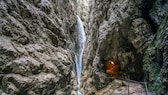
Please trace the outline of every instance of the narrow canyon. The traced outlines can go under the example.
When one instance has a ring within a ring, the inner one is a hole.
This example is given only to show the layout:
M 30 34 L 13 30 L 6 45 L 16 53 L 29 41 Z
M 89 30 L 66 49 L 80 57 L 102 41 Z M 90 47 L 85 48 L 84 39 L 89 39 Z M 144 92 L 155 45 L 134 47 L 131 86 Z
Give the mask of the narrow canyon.
M 168 0 L 0 0 L 0 95 L 168 95 Z

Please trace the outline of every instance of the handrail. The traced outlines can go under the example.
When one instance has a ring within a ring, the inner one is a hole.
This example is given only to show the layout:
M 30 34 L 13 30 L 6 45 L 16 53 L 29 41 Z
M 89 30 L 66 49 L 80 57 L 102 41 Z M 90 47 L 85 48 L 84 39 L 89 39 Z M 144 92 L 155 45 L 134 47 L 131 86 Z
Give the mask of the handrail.
M 147 82 L 138 81 L 130 79 L 130 76 L 124 73 L 119 73 L 124 76 L 124 80 L 122 77 L 122 81 L 123 80 L 130 82 L 143 84 L 145 88 L 145 91 L 146 95 L 148 95 L 148 91 Z M 130 95 L 129 88 L 131 86 L 127 85 L 128 87 L 128 95 Z M 115 78 L 113 79 L 117 79 L 119 78 Z

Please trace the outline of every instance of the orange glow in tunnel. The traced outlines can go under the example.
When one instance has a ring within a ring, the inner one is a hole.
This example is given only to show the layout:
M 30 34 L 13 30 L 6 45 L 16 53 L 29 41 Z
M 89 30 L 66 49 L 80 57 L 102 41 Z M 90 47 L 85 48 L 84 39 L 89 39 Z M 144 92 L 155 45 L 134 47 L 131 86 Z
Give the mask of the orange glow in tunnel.
M 109 59 L 111 60 L 107 60 L 105 63 L 105 66 L 106 70 L 105 70 L 107 74 L 112 75 L 110 76 L 114 76 L 118 74 L 119 72 L 120 67 L 119 64 L 117 64 L 113 59 Z

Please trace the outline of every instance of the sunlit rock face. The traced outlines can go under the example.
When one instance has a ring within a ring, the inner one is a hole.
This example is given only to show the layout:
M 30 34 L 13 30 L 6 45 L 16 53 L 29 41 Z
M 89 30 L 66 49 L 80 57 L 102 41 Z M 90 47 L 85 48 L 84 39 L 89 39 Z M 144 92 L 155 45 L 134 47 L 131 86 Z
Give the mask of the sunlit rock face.
M 83 82 L 83 92 L 87 95 L 95 92 L 107 86 L 111 82 L 111 78 L 104 72 L 106 71 L 104 63 L 106 60 L 113 59 L 118 63 L 120 64 L 120 68 L 123 73 L 130 75 L 130 78 L 134 80 L 138 80 L 142 81 L 143 80 L 143 76 L 142 65 L 143 65 L 142 60 L 144 52 L 150 42 L 153 38 L 153 35 L 152 35 L 150 26 L 143 16 L 142 12 L 143 8 L 141 8 L 142 6 L 142 0 L 92 0 L 90 3 L 90 9 L 88 21 L 87 34 L 87 40 L 85 52 L 84 57 L 84 61 Z M 93 89 L 91 90 L 88 89 Z
M 76 5 L 77 5 L 75 0 L 0 0 L 0 95 L 4 95 L 8 94 L 9 95 L 70 95 L 71 88 L 70 84 L 71 72 L 72 63 L 73 63 L 71 56 L 68 51 L 68 47 L 67 42 L 70 40 L 68 35 L 70 30 L 74 31 L 72 27 L 76 21 Z
M 77 8 L 78 12 L 77 10 L 78 14 L 84 22 L 88 19 L 89 5 L 89 1 L 92 1 L 90 0 L 77 0 L 78 5 Z

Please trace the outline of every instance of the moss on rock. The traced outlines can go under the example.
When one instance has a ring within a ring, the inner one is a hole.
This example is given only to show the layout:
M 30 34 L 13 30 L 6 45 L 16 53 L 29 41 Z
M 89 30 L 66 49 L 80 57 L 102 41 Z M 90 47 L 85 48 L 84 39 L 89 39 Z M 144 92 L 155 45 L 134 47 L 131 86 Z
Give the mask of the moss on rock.
M 157 91 L 155 92 L 159 93 L 161 85 L 162 85 L 160 78 L 160 69 L 159 65 L 160 65 L 156 60 L 157 56 L 157 52 L 160 45 L 164 37 L 164 35 L 166 32 L 166 27 L 168 27 L 168 13 L 167 13 L 164 19 L 160 25 L 155 37 L 152 42 L 151 42 L 144 55 L 143 60 L 143 70 L 147 72 L 148 72 L 148 78 L 149 79 L 145 80 L 149 82 L 149 89 L 152 91 Z

